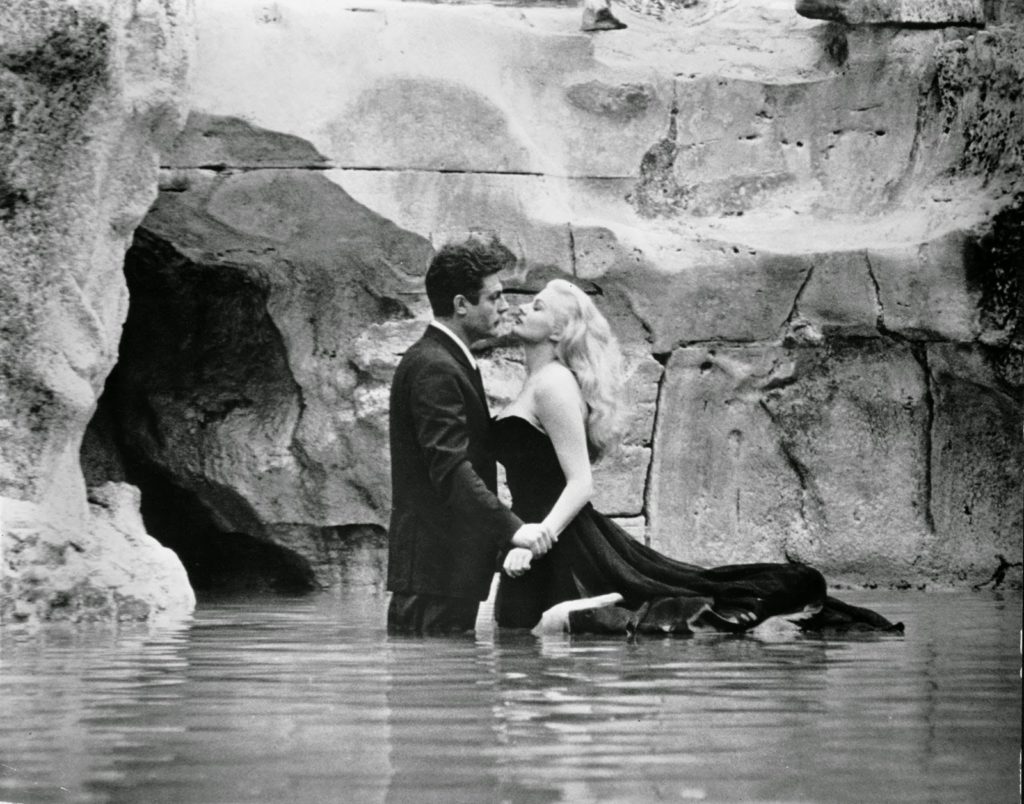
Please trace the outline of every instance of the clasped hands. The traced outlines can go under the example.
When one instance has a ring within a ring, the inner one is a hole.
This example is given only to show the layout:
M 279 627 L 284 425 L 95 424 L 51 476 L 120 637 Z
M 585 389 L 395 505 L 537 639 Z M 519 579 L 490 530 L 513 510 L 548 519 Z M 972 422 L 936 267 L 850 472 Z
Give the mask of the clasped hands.
M 516 532 L 512 539 L 512 547 L 506 556 L 503 565 L 503 571 L 512 578 L 518 577 L 530 569 L 531 562 L 534 557 L 539 557 L 548 552 L 557 540 L 557 535 L 551 533 L 542 523 L 528 523 L 521 526 Z

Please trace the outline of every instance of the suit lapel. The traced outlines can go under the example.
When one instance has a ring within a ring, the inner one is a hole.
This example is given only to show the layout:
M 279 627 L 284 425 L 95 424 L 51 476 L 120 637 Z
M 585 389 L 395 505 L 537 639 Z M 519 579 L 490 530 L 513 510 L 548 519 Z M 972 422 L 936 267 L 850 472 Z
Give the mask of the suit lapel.
M 470 364 L 465 354 L 450 336 L 433 326 L 428 326 L 423 337 L 432 339 L 440 344 L 456 361 L 463 370 L 471 385 L 478 395 L 485 412 L 489 414 L 489 410 L 479 368 L 474 369 Z
M 479 368 L 474 369 L 470 368 L 471 377 L 474 387 L 477 392 L 484 407 L 485 411 L 489 413 L 486 397 L 486 393 L 482 381 L 482 377 Z

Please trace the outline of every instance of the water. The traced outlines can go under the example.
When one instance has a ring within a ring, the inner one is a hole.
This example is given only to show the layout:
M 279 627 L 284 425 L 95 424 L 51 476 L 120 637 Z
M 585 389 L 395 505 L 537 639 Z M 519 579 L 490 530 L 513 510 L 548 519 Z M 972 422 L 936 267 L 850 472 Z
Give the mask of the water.
M 388 639 L 381 628 L 386 597 L 365 593 L 204 601 L 190 622 L 160 629 L 78 630 L 3 635 L 0 672 L 0 802 L 609 802 L 708 801 L 848 802 L 1019 801 L 1021 595 L 855 592 L 845 598 L 907 624 L 906 637 L 807 638 L 780 626 L 740 638 L 702 633 L 691 639 L 642 640 L 511 637 L 482 628 L 475 639 Z

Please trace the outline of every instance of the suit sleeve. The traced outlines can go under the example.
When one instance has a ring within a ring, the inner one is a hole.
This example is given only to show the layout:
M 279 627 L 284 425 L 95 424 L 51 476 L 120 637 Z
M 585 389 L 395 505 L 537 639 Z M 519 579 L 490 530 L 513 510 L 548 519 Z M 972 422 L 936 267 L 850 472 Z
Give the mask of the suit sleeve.
M 410 403 L 417 440 L 426 462 L 431 484 L 455 515 L 465 522 L 477 523 L 482 537 L 490 537 L 498 551 L 509 548 L 511 539 L 522 523 L 490 490 L 474 469 L 469 459 L 469 434 L 466 422 L 465 399 L 458 380 L 449 372 L 434 366 L 413 378 Z

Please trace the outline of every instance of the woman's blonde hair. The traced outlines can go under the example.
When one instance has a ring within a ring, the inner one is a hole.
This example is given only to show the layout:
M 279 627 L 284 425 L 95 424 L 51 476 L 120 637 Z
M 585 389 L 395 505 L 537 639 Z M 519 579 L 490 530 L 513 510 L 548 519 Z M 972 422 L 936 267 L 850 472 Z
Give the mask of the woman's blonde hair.
M 547 286 L 552 292 L 553 310 L 557 322 L 563 326 L 563 333 L 555 348 L 556 357 L 573 372 L 579 385 L 587 408 L 586 427 L 591 460 L 596 461 L 616 445 L 622 429 L 622 359 L 618 342 L 605 318 L 586 294 L 576 286 L 564 279 L 552 279 Z

